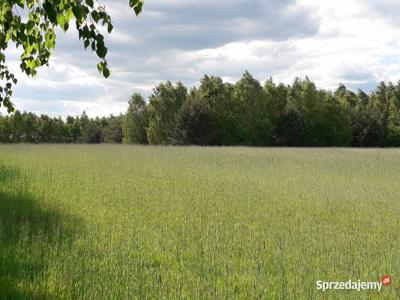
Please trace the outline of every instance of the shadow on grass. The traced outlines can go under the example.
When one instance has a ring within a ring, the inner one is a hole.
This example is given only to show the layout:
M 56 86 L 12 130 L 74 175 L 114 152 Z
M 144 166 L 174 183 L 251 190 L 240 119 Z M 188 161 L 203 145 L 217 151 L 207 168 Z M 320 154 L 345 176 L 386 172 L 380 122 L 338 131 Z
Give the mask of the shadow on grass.
M 18 188 L 18 191 L 12 191 L 12 187 L 18 186 L 18 181 L 20 177 L 18 170 L 0 165 L 0 299 L 39 299 L 52 298 L 52 295 L 46 294 L 46 288 L 40 280 L 48 269 L 50 252 L 55 249 L 61 249 L 65 250 L 72 245 L 74 238 L 78 232 L 78 228 L 82 228 L 82 222 L 73 217 L 61 213 L 53 209 L 41 207 L 38 197 Z

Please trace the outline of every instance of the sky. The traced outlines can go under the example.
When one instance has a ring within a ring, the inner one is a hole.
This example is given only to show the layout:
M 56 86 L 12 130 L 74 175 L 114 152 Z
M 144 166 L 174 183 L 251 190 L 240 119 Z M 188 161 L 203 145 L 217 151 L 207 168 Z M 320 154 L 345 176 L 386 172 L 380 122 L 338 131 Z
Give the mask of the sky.
M 128 7 L 128 0 L 102 0 L 115 23 L 112 35 L 106 35 L 106 42 L 109 50 L 108 59 L 112 72 L 111 78 L 105 79 L 100 76 L 96 67 L 98 60 L 90 50 L 85 51 L 74 29 L 64 33 L 58 31 L 56 48 L 50 61 L 50 66 L 41 68 L 35 78 L 25 76 L 19 70 L 19 56 L 22 51 L 11 47 L 6 53 L 10 69 L 17 75 L 19 82 L 14 91 L 13 101 L 19 110 L 54 116 L 80 115 L 84 110 L 90 116 L 116 115 L 125 112 L 130 95 L 134 92 L 140 92 L 147 98 L 157 84 L 169 80 L 173 82 L 181 81 L 189 87 L 196 86 L 205 74 L 219 76 L 230 82 L 236 82 L 246 70 L 262 82 L 271 77 L 277 82 L 291 83 L 295 77 L 308 77 L 321 88 L 334 90 L 340 83 L 353 90 L 362 89 L 369 92 L 381 81 L 398 82 L 400 77 L 400 0 L 194 0 L 145 0 L 144 12 L 138 18 Z

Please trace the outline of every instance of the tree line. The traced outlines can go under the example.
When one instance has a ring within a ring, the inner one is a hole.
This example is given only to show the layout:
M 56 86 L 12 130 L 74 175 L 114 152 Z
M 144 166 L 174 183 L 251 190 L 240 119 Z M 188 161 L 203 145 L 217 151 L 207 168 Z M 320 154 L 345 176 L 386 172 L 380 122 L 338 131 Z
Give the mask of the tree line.
M 319 89 L 308 78 L 302 79 L 297 78 L 289 85 L 274 83 L 271 78 L 262 85 L 249 72 L 245 72 L 240 80 L 234 84 L 225 82 L 220 77 L 204 76 L 199 86 L 189 89 L 179 82 L 175 85 L 170 82 L 157 84 L 147 102 L 142 95 L 135 93 L 130 97 L 128 110 L 124 115 L 99 118 L 90 118 L 84 113 L 78 117 L 56 118 L 24 112 L 0 117 L 0 143 L 114 143 L 172 145 L 213 145 L 278 146 L 371 147 L 400 147 L 400 83 L 395 84 L 382 82 L 369 94 L 360 90 L 354 92 L 341 85 L 334 91 Z
M 80 116 L 76 117 L 68 116 L 65 121 L 61 117 L 56 118 L 52 118 L 46 115 L 42 115 L 38 116 L 32 113 L 22 112 L 17 111 L 14 114 L 0 117 L 0 143 L 103 143 L 122 143 L 122 124 L 123 116 L 114 116 L 99 118 L 89 118 L 85 112 Z

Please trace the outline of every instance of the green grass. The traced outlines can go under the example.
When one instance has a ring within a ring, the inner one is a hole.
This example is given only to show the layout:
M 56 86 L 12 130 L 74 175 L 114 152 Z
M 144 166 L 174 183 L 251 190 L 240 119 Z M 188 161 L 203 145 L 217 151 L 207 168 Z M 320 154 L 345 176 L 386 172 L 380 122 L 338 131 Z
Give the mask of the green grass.
M 294 299 L 393 298 L 400 297 L 400 215 L 400 150 L 203 148 L 143 147 L 117 146 L 41 146 L 0 146 L 0 298 L 133 299 Z M 333 291 L 324 293 L 316 290 L 316 280 L 341 281 L 353 280 L 378 281 L 385 273 L 394 276 L 395 283 L 381 292 L 358 292 Z

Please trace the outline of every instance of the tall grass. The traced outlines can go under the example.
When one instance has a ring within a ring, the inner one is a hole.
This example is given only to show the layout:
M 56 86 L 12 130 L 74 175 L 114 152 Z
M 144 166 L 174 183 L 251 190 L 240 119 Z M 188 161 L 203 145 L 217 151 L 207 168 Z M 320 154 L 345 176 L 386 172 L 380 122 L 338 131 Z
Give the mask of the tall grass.
M 393 298 L 400 297 L 400 241 L 399 237 L 400 221 L 400 150 L 198 148 L 108 146 L 87 146 L 17 145 L 0 147 L 0 298 L 131 299 L 260 299 Z M 316 291 L 316 280 L 339 281 L 355 280 L 378 281 L 385 274 L 394 276 L 394 284 L 380 292 Z

